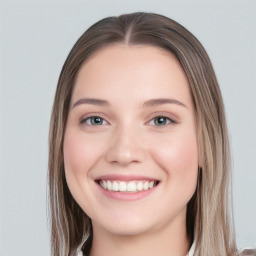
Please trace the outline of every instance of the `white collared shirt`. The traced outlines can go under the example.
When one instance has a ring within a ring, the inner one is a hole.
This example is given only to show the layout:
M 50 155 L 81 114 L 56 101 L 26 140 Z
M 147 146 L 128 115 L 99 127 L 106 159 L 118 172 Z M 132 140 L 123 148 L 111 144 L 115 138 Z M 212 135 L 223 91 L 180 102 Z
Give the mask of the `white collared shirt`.
M 187 255 L 188 256 L 193 256 L 194 254 L 195 247 L 195 243 L 193 243 Z

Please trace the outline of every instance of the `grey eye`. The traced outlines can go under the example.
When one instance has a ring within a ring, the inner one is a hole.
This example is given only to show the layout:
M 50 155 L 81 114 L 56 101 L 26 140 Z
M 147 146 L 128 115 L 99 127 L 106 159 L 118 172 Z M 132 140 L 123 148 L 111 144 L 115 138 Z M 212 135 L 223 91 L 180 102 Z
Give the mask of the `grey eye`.
M 86 123 L 88 125 L 92 125 L 94 126 L 107 124 L 107 122 L 102 118 L 98 116 L 92 116 L 87 118 L 86 118 L 80 121 L 82 122 L 79 123 Z
M 169 118 L 164 116 L 157 116 L 151 120 L 150 123 L 151 124 L 157 126 L 163 126 L 168 124 L 172 122 L 173 121 Z

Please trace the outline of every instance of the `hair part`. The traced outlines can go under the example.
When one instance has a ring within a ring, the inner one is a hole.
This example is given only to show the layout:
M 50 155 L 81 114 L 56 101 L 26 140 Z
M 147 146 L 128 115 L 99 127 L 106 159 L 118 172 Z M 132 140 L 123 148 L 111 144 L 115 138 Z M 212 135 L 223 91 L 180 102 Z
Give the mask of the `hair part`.
M 51 226 L 51 241 L 52 255 L 59 256 L 75 255 L 77 247 L 82 244 L 84 254 L 90 250 L 92 239 L 92 229 L 90 220 L 73 198 L 67 186 L 64 169 L 63 143 L 71 96 L 77 73 L 85 62 L 94 54 L 106 46 L 115 44 L 136 45 L 149 45 L 158 47 L 174 54 L 184 71 L 189 82 L 191 95 L 193 100 L 196 116 L 198 146 L 199 150 L 200 164 L 197 189 L 187 206 L 187 231 L 191 241 L 196 243 L 195 255 L 236 255 L 236 247 L 232 219 L 232 215 L 229 211 L 230 207 L 230 150 L 223 102 L 219 86 L 210 59 L 200 42 L 186 29 L 176 22 L 162 15 L 151 13 L 138 12 L 114 17 L 105 18 L 91 26 L 77 41 L 66 59 L 59 78 L 52 111 L 49 139 L 49 187 Z

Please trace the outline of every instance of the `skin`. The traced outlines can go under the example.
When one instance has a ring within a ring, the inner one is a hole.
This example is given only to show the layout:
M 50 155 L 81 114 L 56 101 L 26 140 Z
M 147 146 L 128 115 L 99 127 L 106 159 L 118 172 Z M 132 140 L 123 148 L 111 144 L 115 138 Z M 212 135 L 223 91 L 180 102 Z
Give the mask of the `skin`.
M 64 156 L 65 172 L 68 186 L 74 198 L 87 215 L 92 219 L 93 231 L 93 241 L 91 256 L 170 255 L 185 255 L 189 249 L 189 241 L 186 230 L 186 212 L 187 204 L 196 189 L 198 162 L 198 149 L 196 135 L 195 113 L 187 79 L 179 63 L 172 54 L 162 49 L 152 46 L 130 46 L 120 44 L 105 47 L 92 56 L 80 69 L 74 86 L 64 140 Z M 107 197 L 101 190 L 95 179 L 104 175 L 121 175 L 121 177 L 130 177 L 130 175 L 139 175 L 153 178 L 159 181 L 153 192 L 144 197 L 137 200 L 119 200 Z M 174 99 L 182 104 L 166 103 L 142 107 L 146 101 L 159 98 Z M 109 105 L 98 105 L 79 102 L 82 98 L 93 98 L 108 101 Z M 90 116 L 101 116 L 101 125 L 92 125 Z M 156 116 L 166 116 L 166 123 L 158 125 Z

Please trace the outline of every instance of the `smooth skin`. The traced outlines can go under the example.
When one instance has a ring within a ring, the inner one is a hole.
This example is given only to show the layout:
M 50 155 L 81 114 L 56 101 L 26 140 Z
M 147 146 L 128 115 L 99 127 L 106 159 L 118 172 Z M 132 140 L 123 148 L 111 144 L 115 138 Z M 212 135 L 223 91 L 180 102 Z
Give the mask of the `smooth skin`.
M 198 165 L 199 160 L 194 108 L 187 79 L 177 59 L 170 53 L 157 47 L 144 45 L 130 46 L 122 44 L 117 44 L 105 47 L 89 58 L 79 71 L 73 90 L 64 140 L 64 156 L 65 172 L 68 186 L 74 198 L 87 215 L 91 218 L 93 227 L 93 240 L 91 256 L 117 256 L 166 255 L 185 256 L 189 250 L 189 241 L 186 230 L 186 205 L 196 190 Z M 96 180 L 106 175 L 118 175 L 119 179 L 135 176 L 150 177 L 160 182 L 148 195 L 136 200 L 120 200 L 107 197 L 102 191 Z

